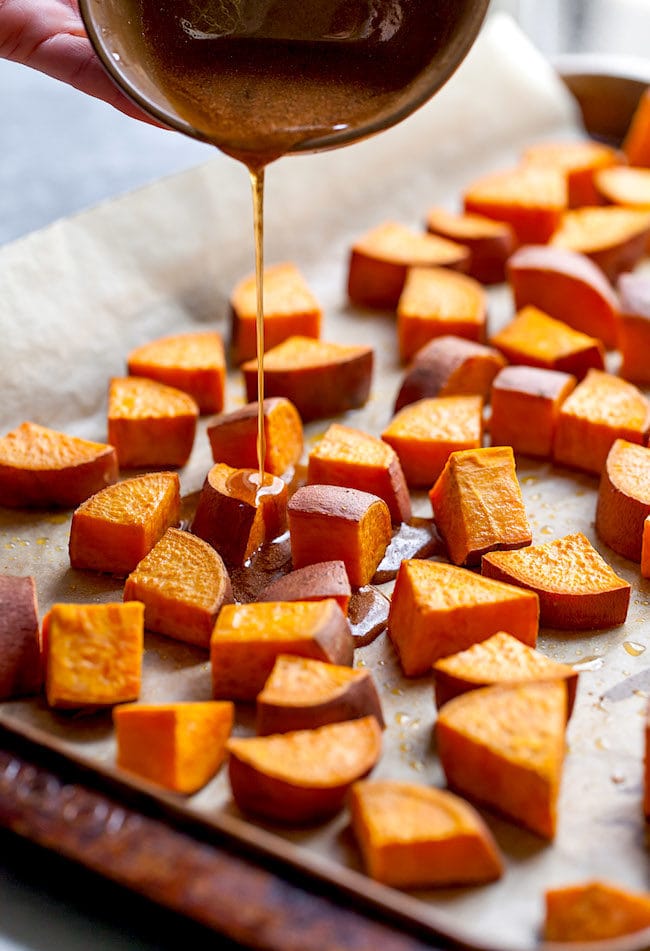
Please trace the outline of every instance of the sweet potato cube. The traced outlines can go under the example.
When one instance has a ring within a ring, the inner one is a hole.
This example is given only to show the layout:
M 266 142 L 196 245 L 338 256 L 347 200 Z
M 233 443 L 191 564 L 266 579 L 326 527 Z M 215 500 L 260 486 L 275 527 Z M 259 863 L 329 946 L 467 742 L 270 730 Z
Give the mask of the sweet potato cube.
M 344 562 L 339 559 L 311 564 L 289 572 L 267 586 L 257 597 L 257 601 L 306 601 L 332 598 L 336 600 L 345 615 L 347 615 L 351 594 L 351 588 Z
M 408 484 L 414 487 L 431 486 L 441 473 L 451 453 L 458 450 L 477 448 L 481 446 L 483 433 L 482 400 L 481 396 L 451 396 L 442 398 L 423 399 L 404 407 L 394 418 L 382 434 L 382 439 L 392 446 L 399 458 Z
M 568 191 L 568 203 L 570 208 L 599 204 L 599 195 L 594 182 L 595 175 L 601 170 L 618 164 L 622 158 L 621 153 L 610 146 L 590 139 L 573 141 L 549 142 L 537 143 L 527 148 L 523 154 L 523 162 L 546 167 L 556 167 L 566 176 Z
M 426 225 L 428 232 L 462 244 L 468 248 L 470 256 L 467 273 L 482 284 L 490 285 L 503 282 L 505 278 L 505 263 L 514 249 L 514 232 L 508 224 L 475 214 L 455 214 L 441 208 L 431 208 L 427 215 Z
M 290 337 L 298 335 L 311 338 L 319 338 L 321 329 L 322 310 L 303 276 L 293 262 L 285 262 L 265 268 L 263 276 L 264 341 L 265 351 L 274 347 Z M 251 274 L 242 280 L 234 289 L 230 299 L 232 324 L 232 347 L 233 361 L 238 364 L 257 356 L 256 320 L 257 310 L 256 274 Z
M 617 286 L 620 301 L 619 342 L 622 358 L 619 374 L 626 379 L 642 386 L 650 386 L 650 279 L 645 274 L 623 274 L 619 279 Z
M 540 458 L 551 458 L 553 443 L 560 407 L 575 387 L 577 380 L 573 375 L 557 371 L 534 367 L 513 365 L 505 368 L 494 379 L 492 391 L 492 411 L 490 419 L 490 434 L 493 445 L 510 445 L 515 453 Z
M 469 250 L 456 242 L 432 235 L 413 231 L 404 225 L 394 222 L 386 222 L 370 231 L 354 243 L 350 255 L 348 279 L 348 294 L 352 302 L 365 307 L 395 310 L 410 268 L 447 267 L 465 271 L 469 261 Z
M 451 453 L 442 472 L 429 494 L 437 527 L 446 544 L 451 561 L 458 565 L 478 564 L 483 553 L 494 550 L 518 548 L 531 544 L 532 537 L 515 469 L 514 454 L 510 446 L 462 450 Z
M 242 469 L 255 469 L 258 465 L 258 437 L 259 403 L 255 401 L 229 413 L 225 413 L 213 419 L 207 429 L 214 461 L 224 463 L 232 467 Z M 300 460 L 303 448 L 303 433 L 302 422 L 297 410 L 289 400 L 282 397 L 264 399 L 263 411 L 265 451 L 264 471 L 276 475 L 281 475 Z
M 491 344 L 501 351 L 510 363 L 555 370 L 571 373 L 581 380 L 590 368 L 603 369 L 605 358 L 604 346 L 600 340 L 575 330 L 532 306 L 527 306 L 517 313 L 513 320 L 491 338 Z
M 611 285 L 599 267 L 585 255 L 567 248 L 544 245 L 529 245 L 519 249 L 508 261 L 508 279 L 513 291 L 515 306 L 518 311 L 530 305 L 576 330 L 601 340 L 605 347 L 614 349 L 618 344 L 618 328 L 619 311 L 617 299 Z
M 600 538 L 616 552 L 633 561 L 641 562 L 644 530 L 646 520 L 650 514 L 650 448 L 622 439 L 617 439 L 610 449 L 601 475 L 596 512 L 596 530 Z
M 371 346 L 331 343 L 295 335 L 268 351 L 264 359 L 264 384 L 266 397 L 284 396 L 294 404 L 304 422 L 337 415 L 364 405 L 369 396 L 373 365 L 373 350 Z M 257 376 L 257 359 L 242 364 L 248 401 L 257 400 L 258 381 Z
M 370 582 L 390 542 L 392 533 L 390 512 L 385 502 L 377 496 L 352 488 L 314 484 L 298 489 L 288 503 L 288 514 L 293 566 L 298 568 L 321 561 L 324 550 L 332 559 L 344 561 L 350 584 L 354 587 L 362 587 Z
M 115 446 L 121 468 L 170 467 L 182 466 L 187 462 L 193 446 L 199 412 L 197 404 L 187 393 L 153 380 L 134 376 L 123 378 L 114 378 L 111 382 L 109 392 L 108 425 L 109 442 Z
M 309 453 L 307 476 L 308 483 L 314 483 L 345 486 L 373 494 L 384 500 L 389 509 L 393 524 L 399 524 L 411 518 L 411 503 L 408 489 L 398 454 L 388 443 L 357 429 L 333 422 Z
M 134 477 L 102 490 L 78 507 L 73 514 L 69 543 L 70 560 L 72 567 L 124 575 L 130 573 L 159 540 L 167 529 L 178 522 L 180 507 L 180 485 L 177 473 L 161 472 Z
M 540 624 L 545 627 L 569 630 L 600 629 L 619 625 L 625 622 L 630 598 L 630 585 L 616 574 L 582 533 L 574 533 L 541 545 L 532 546 L 518 551 L 487 553 L 482 560 L 482 575 L 533 590 L 538 595 L 540 606 Z
M 368 780 L 355 783 L 350 794 L 351 823 L 367 872 L 374 879 L 395 888 L 444 887 L 486 883 L 500 878 L 503 872 L 503 863 L 497 846 L 489 830 L 476 810 L 468 803 L 450 792 L 410 783 L 387 780 Z
M 645 519 L 643 525 L 641 560 L 641 575 L 645 578 L 650 578 L 650 514 Z
M 212 331 L 182 333 L 154 340 L 131 351 L 127 359 L 129 375 L 151 379 L 183 391 L 194 399 L 201 413 L 218 413 L 223 409 L 226 371 L 224 348 L 220 334 Z
M 480 342 L 485 337 L 486 315 L 486 294 L 481 285 L 471 277 L 443 268 L 412 268 L 408 272 L 397 306 L 397 328 L 400 356 L 403 362 L 409 361 L 425 344 L 439 336 L 452 335 Z
M 54 604 L 43 620 L 43 639 L 45 662 L 45 686 L 48 705 L 55 708 L 79 708 L 87 706 L 106 706 L 138 699 L 140 688 L 143 650 L 144 606 L 138 602 L 102 604 Z
M 395 413 L 407 405 L 423 398 L 458 396 L 481 396 L 485 402 L 489 401 L 491 384 L 496 375 L 507 363 L 497 349 L 451 335 L 436 338 L 419 350 L 405 374 L 395 402 Z
M 115 482 L 118 476 L 117 454 L 113 446 L 93 442 L 67 435 L 31 422 L 25 422 L 0 439 L 0 505 L 13 508 L 75 507 L 101 489 Z
M 228 567 L 242 565 L 264 544 L 276 538 L 286 530 L 287 523 L 286 504 L 287 495 L 285 482 L 275 476 L 265 475 L 263 489 L 259 488 L 259 473 L 252 469 L 236 469 L 223 463 L 218 463 L 210 469 L 203 486 L 190 530 L 206 541 L 217 550 Z
M 487 175 L 471 183 L 464 193 L 464 210 L 509 224 L 513 228 L 517 244 L 546 243 L 557 228 L 568 203 L 568 190 L 565 176 L 556 168 L 549 168 L 528 164 L 516 168 Z
M 279 654 L 293 654 L 339 665 L 351 665 L 353 651 L 353 642 L 348 622 L 335 599 L 313 602 L 270 602 L 228 605 L 222 608 L 213 630 L 210 644 L 213 693 L 215 698 L 253 701 L 264 685 Z
M 549 890 L 545 894 L 545 907 L 544 938 L 548 941 L 564 943 L 602 941 L 636 933 L 650 927 L 650 893 L 634 893 L 605 882 L 592 881 Z
M 635 166 L 650 167 L 650 90 L 646 89 L 639 99 L 622 145 L 622 149 L 630 165 Z
M 231 732 L 234 718 L 234 708 L 231 702 L 208 701 L 159 704 L 127 704 L 113 710 L 117 744 L 117 766 L 174 792 L 190 794 L 199 790 L 217 773 L 225 757 L 225 746 Z
M 276 821 L 297 825 L 321 821 L 340 811 L 351 784 L 369 773 L 379 758 L 381 750 L 381 730 L 373 715 L 359 719 L 325 725 L 314 730 L 301 730 L 277 735 L 230 740 L 228 744 L 230 781 L 234 799 L 240 809 Z
M 527 645 L 534 647 L 537 639 L 539 606 L 537 595 L 532 592 L 483 577 L 467 570 L 439 562 L 412 559 L 403 561 L 398 573 L 390 609 L 388 632 L 399 657 L 405 676 L 419 676 L 430 672 L 432 664 L 439 659 L 466 649 L 499 631 L 506 630 Z
M 124 601 L 142 601 L 145 608 L 145 628 L 197 646 L 208 647 L 212 630 L 221 607 L 233 599 L 230 581 L 226 568 L 219 554 L 206 542 L 192 534 L 170 527 L 160 540 L 127 577 L 124 590 Z
M 0 579 L 0 701 L 39 692 L 43 677 L 41 658 L 41 648 L 36 589 L 33 578 L 12 576 L 1 574 Z
M 350 720 L 372 715 L 382 728 L 384 724 L 381 703 L 371 672 L 367 668 L 356 669 L 299 656 L 279 655 L 269 676 L 257 698 L 257 714 L 256 725 L 258 736 L 314 728 L 330 723 Z
M 439 712 L 435 730 L 438 754 L 449 785 L 454 790 L 494 809 L 513 821 L 544 838 L 553 839 L 556 830 L 557 805 L 565 747 L 564 733 L 567 720 L 567 691 L 564 683 L 555 681 L 491 686 L 465 693 L 452 699 Z
M 647 242 L 650 235 L 650 211 L 614 206 L 600 207 L 586 207 L 565 213 L 559 226 L 553 235 L 550 242 L 553 246 L 570 249 L 584 254 L 600 267 L 608 279 L 613 283 L 622 272 L 632 270 L 644 255 Z
M 639 444 L 644 443 L 650 426 L 650 404 L 642 392 L 633 385 L 615 376 L 592 368 L 563 404 L 559 413 L 555 436 L 553 454 L 557 463 L 599 475 L 603 468 L 612 445 L 619 438 Z
M 595 175 L 594 183 L 599 196 L 607 202 L 617 205 L 642 209 L 650 209 L 650 169 L 620 165 L 603 169 Z

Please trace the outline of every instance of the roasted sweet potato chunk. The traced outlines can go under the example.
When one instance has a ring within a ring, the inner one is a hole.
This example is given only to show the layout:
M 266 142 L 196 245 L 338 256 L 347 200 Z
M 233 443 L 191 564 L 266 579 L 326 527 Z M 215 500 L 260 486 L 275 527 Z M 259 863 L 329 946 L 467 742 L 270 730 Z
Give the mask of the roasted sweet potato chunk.
M 176 473 L 162 472 L 148 474 L 127 480 L 98 492 L 75 510 L 72 520 L 69 544 L 70 561 L 73 568 L 89 569 L 119 575 L 126 575 L 131 572 L 169 528 L 178 522 L 180 506 L 179 478 Z
M 632 270 L 643 256 L 650 233 L 650 211 L 614 206 L 580 208 L 565 214 L 558 228 L 551 238 L 551 245 L 583 253 L 599 266 L 610 281 L 614 282 L 622 272 Z
M 496 880 L 502 875 L 503 867 L 498 848 L 486 825 L 473 807 L 452 793 L 411 783 L 383 780 L 355 782 L 350 795 L 350 807 L 352 827 L 361 851 L 366 870 L 373 879 L 398 888 L 448 887 L 457 885 L 480 884 Z
M 464 193 L 464 208 L 466 212 L 476 213 L 509 224 L 513 229 L 518 244 L 546 243 L 557 228 L 568 203 L 568 190 L 565 176 L 556 168 L 539 167 L 530 163 L 509 170 L 490 174 L 471 183 Z
M 81 439 L 29 422 L 25 422 L 0 439 L 0 505 L 13 508 L 75 507 L 101 489 L 115 482 L 118 476 L 117 454 L 113 446 Z
M 516 453 L 539 458 L 551 458 L 553 442 L 561 405 L 575 387 L 577 380 L 573 375 L 541 368 L 515 365 L 504 368 L 495 378 L 492 390 L 492 410 L 490 420 L 490 434 L 493 445 L 510 445 Z
M 546 909 L 544 927 L 544 938 L 548 941 L 565 943 L 601 941 L 635 933 L 650 927 L 650 893 L 634 893 L 605 882 L 593 881 L 549 890 L 545 894 Z
M 622 274 L 617 285 L 620 300 L 619 343 L 622 359 L 619 375 L 641 386 L 650 386 L 650 278 L 645 274 Z
M 201 413 L 218 413 L 223 409 L 226 371 L 223 342 L 219 333 L 211 331 L 178 334 L 161 338 L 145 344 L 131 351 L 127 359 L 129 375 L 151 379 L 183 391 L 194 399 Z
M 232 412 L 223 414 L 213 419 L 207 429 L 214 461 L 218 463 L 224 463 L 236 469 L 255 469 L 258 464 L 258 436 L 259 402 L 252 402 Z M 303 448 L 303 431 L 301 419 L 295 407 L 288 399 L 278 397 L 265 399 L 263 409 L 265 450 L 264 471 L 274 475 L 281 475 L 300 460 Z
M 368 774 L 378 760 L 381 750 L 381 730 L 375 718 L 371 716 L 359 719 L 326 725 L 314 730 L 304 730 L 269 736 L 230 740 L 228 744 L 230 780 L 234 799 L 241 810 L 284 823 L 301 824 L 318 822 L 336 813 L 343 805 L 347 793 L 352 783 Z
M 334 598 L 342 609 L 343 613 L 347 615 L 351 594 L 351 588 L 344 562 L 339 559 L 311 564 L 289 572 L 267 586 L 258 596 L 257 601 L 266 601 L 323 600 L 327 598 Z
M 650 168 L 637 168 L 620 165 L 599 171 L 595 177 L 594 184 L 600 197 L 610 203 L 623 206 L 644 209 L 650 209 Z
M 36 693 L 40 690 L 43 678 L 37 596 L 33 577 L 20 577 L 1 574 L 0 579 L 0 700 Z
M 639 562 L 642 556 L 642 546 L 645 522 L 650 514 L 650 448 L 618 438 L 613 444 L 607 456 L 600 481 L 596 514 L 596 530 L 599 536 L 610 548 L 627 558 Z
M 547 839 L 553 839 L 556 830 L 557 805 L 565 747 L 564 733 L 567 720 L 567 693 L 565 683 L 541 682 L 487 687 L 462 694 L 449 701 L 439 712 L 435 730 L 438 752 L 449 786 L 468 797 L 493 808 L 518 824 Z
M 650 89 L 647 89 L 639 99 L 622 145 L 622 149 L 628 160 L 629 164 L 633 166 L 650 167 Z
M 455 214 L 441 208 L 432 208 L 428 213 L 426 222 L 428 232 L 462 244 L 468 248 L 470 255 L 467 273 L 481 283 L 488 285 L 504 282 L 505 277 L 505 262 L 514 249 L 514 234 L 512 229 L 507 223 L 495 221 L 481 215 L 471 214 Z
M 598 204 L 599 195 L 594 182 L 595 175 L 601 170 L 618 164 L 622 159 L 621 153 L 610 146 L 590 139 L 537 143 L 524 150 L 523 157 L 524 162 L 546 167 L 556 167 L 566 176 L 568 191 L 568 203 L 571 208 Z

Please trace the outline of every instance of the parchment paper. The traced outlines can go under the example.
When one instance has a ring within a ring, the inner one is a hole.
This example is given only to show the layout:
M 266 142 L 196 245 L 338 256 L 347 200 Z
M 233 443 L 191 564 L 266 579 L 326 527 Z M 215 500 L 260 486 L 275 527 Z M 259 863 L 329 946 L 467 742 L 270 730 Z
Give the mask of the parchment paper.
M 0 367 L 2 371 L 1 430 L 5 432 L 27 419 L 96 439 L 104 439 L 107 379 L 123 373 L 130 348 L 168 332 L 216 326 L 227 336 L 227 300 L 234 283 L 253 269 L 250 199 L 245 169 L 206 148 L 206 165 L 88 211 L 0 249 Z M 555 659 L 578 664 L 581 674 L 578 701 L 568 732 L 569 748 L 563 779 L 558 837 L 551 845 L 485 812 L 507 860 L 507 874 L 495 886 L 406 896 L 374 885 L 358 875 L 359 861 L 343 815 L 316 830 L 285 832 L 242 821 L 231 801 L 225 771 L 183 806 L 210 821 L 226 821 L 241 834 L 273 850 L 280 845 L 292 860 L 478 946 L 525 949 L 537 944 L 544 888 L 600 876 L 640 890 L 649 887 L 641 798 L 644 712 L 649 688 L 648 644 L 650 584 L 640 581 L 638 567 L 604 549 L 593 532 L 597 480 L 521 459 L 517 468 L 537 544 L 581 529 L 634 588 L 627 625 L 597 634 L 541 634 L 539 646 Z M 267 172 L 267 263 L 291 259 L 299 266 L 325 309 L 324 338 L 374 343 L 377 358 L 372 396 L 365 409 L 348 414 L 345 421 L 378 434 L 388 422 L 402 370 L 397 363 L 394 324 L 389 317 L 358 313 L 348 305 L 344 293 L 349 244 L 367 228 L 391 218 L 420 228 L 430 205 L 458 206 L 461 189 L 480 173 L 514 164 L 522 145 L 543 138 L 579 135 L 577 112 L 557 76 L 506 17 L 492 17 L 467 61 L 437 98 L 400 126 L 362 144 L 330 154 L 282 160 Z M 384 755 L 373 775 L 445 784 L 430 738 L 435 715 L 430 679 L 404 681 L 386 635 L 356 653 L 355 664 L 371 667 L 382 692 L 387 724 Z M 34 515 L 0 509 L 0 571 L 36 576 L 42 613 L 55 601 L 121 600 L 123 586 L 113 579 L 70 570 L 67 557 L 69 513 Z M 109 713 L 89 717 L 51 714 L 41 699 L 0 704 L 0 721 L 38 730 L 44 742 L 62 742 L 70 752 L 102 767 L 113 768 L 115 751 Z M 210 698 L 210 675 L 206 653 L 148 634 L 142 701 Z M 191 461 L 181 474 L 184 491 L 198 490 L 212 461 L 202 424 Z M 490 291 L 490 332 L 509 318 L 513 307 L 506 288 Z M 227 409 L 243 403 L 243 385 L 235 370 L 228 383 Z M 253 716 L 240 709 L 237 732 L 249 733 Z M 414 497 L 417 514 L 431 515 L 425 495 Z M 309 440 L 325 430 L 325 422 L 307 428 Z

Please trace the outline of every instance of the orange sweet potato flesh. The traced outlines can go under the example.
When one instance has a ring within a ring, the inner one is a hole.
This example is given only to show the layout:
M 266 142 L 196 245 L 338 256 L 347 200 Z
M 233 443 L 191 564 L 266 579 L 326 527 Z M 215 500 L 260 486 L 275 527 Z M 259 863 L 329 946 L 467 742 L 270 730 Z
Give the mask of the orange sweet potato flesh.
M 618 438 L 613 444 L 607 457 L 600 480 L 596 513 L 596 530 L 600 538 L 616 552 L 633 561 L 641 561 L 646 518 L 650 515 L 650 448 Z
M 629 164 L 633 166 L 650 167 L 650 90 L 646 90 L 641 96 L 637 105 L 622 145 L 622 149 L 628 160 Z
M 279 655 L 271 672 L 256 700 L 256 725 L 258 736 L 320 727 L 328 723 L 346 721 L 373 715 L 380 726 L 384 726 L 381 703 L 371 672 L 367 668 L 356 669 L 299 656 Z
M 108 427 L 109 442 L 115 446 L 121 468 L 170 467 L 182 466 L 187 462 L 193 446 L 199 412 L 197 404 L 187 393 L 156 381 L 134 376 L 112 379 L 109 390 Z
M 592 881 L 549 890 L 545 894 L 545 907 L 544 937 L 547 941 L 564 943 L 601 941 L 634 934 L 650 927 L 650 893 L 634 893 L 605 882 Z
M 482 398 L 478 396 L 452 396 L 440 398 L 423 399 L 404 407 L 391 422 L 382 434 L 382 439 L 393 447 L 400 460 L 407 483 L 413 487 L 430 487 L 441 473 L 451 453 L 455 451 L 481 447 L 483 433 Z
M 178 522 L 180 507 L 180 485 L 177 473 L 161 472 L 135 477 L 109 487 L 94 495 L 74 511 L 72 520 L 69 545 L 71 567 L 110 573 L 124 576 L 132 571 L 168 529 Z
M 567 688 L 567 716 L 570 717 L 574 705 L 578 678 L 578 673 L 571 666 L 556 662 L 507 633 L 501 631 L 463 651 L 439 660 L 433 665 L 435 696 L 438 709 L 454 697 L 472 690 L 492 685 L 547 681 L 563 681 Z
M 309 453 L 307 476 L 307 482 L 351 487 L 375 495 L 384 500 L 389 509 L 393 524 L 407 522 L 411 517 L 411 502 L 407 484 L 398 455 L 388 443 L 357 429 L 333 422 Z
M 43 639 L 45 662 L 45 687 L 48 705 L 55 708 L 79 708 L 87 706 L 105 706 L 138 699 L 140 689 L 143 648 L 144 606 L 137 602 L 108 604 L 54 604 L 43 620 Z
M 210 469 L 203 486 L 191 527 L 192 532 L 205 540 L 217 550 L 228 567 L 243 565 L 264 543 L 272 541 L 286 530 L 286 485 L 276 476 L 265 475 L 263 491 L 258 491 L 259 474 L 254 469 L 236 469 L 223 463 L 218 463 Z
M 470 252 L 465 246 L 434 235 L 415 232 L 403 225 L 395 222 L 386 222 L 373 229 L 355 242 L 351 251 L 348 276 L 348 294 L 351 302 L 365 307 L 392 310 L 396 309 L 410 267 L 447 267 L 464 271 L 469 263 Z
M 507 223 L 495 221 L 480 215 L 470 214 L 455 214 L 441 208 L 431 208 L 427 215 L 427 230 L 431 233 L 465 245 L 471 253 L 467 273 L 481 283 L 488 285 L 504 282 L 505 277 L 505 263 L 514 249 L 514 234 L 512 229 Z
M 373 351 L 371 346 L 341 344 L 315 340 L 302 336 L 293 336 L 266 352 L 264 360 L 264 379 L 265 395 L 269 397 L 284 396 L 294 404 L 304 422 L 337 415 L 364 405 L 369 396 L 373 367 Z M 257 360 L 250 360 L 242 365 L 248 402 L 257 400 Z
M 565 747 L 564 734 L 567 718 L 567 693 L 565 683 L 540 682 L 486 687 L 463 694 L 451 700 L 439 711 L 435 732 L 438 752 L 449 786 L 463 795 L 494 809 L 516 823 L 546 839 L 553 839 L 556 830 L 558 798 Z
M 646 209 L 650 209 L 650 169 L 630 167 L 623 165 L 601 170 L 595 177 L 595 186 L 601 198 L 612 204 Z
M 494 633 L 505 630 L 529 646 L 535 647 L 538 630 L 539 602 L 535 593 L 481 576 L 467 570 L 440 562 L 413 559 L 403 561 L 399 570 L 391 603 L 388 625 L 388 633 L 399 657 L 405 676 L 418 676 L 429 673 L 435 661 L 468 648 Z
M 215 698 L 253 701 L 262 689 L 273 668 L 279 654 L 293 654 L 339 665 L 350 665 L 352 661 L 353 643 L 349 623 L 335 600 L 329 599 L 316 602 L 259 602 L 223 606 L 212 633 L 210 646 L 213 694 Z
M 534 367 L 513 365 L 505 368 L 495 377 L 492 390 L 490 425 L 491 442 L 495 445 L 510 445 L 516 454 L 522 454 L 538 458 L 551 458 L 554 437 L 561 406 L 575 387 L 577 380 L 572 374 Z
M 516 168 L 491 174 L 472 182 L 464 193 L 464 208 L 466 212 L 476 213 L 508 224 L 513 228 L 517 244 L 542 244 L 547 242 L 558 227 L 568 202 L 568 190 L 565 176 L 556 168 L 539 167 L 530 163 Z
M 216 618 L 223 604 L 233 601 L 231 584 L 224 562 L 212 546 L 190 533 L 170 527 L 160 540 L 127 578 L 124 589 L 124 601 L 140 600 L 145 606 L 145 628 L 184 642 L 207 648 Z
M 37 596 L 33 577 L 21 577 L 2 574 L 0 578 L 0 700 L 37 693 L 41 687 L 43 678 Z
M 258 448 L 257 444 L 258 430 L 259 402 L 252 402 L 234 411 L 223 414 L 213 419 L 207 429 L 214 461 L 224 463 L 238 469 L 255 469 L 258 464 Z M 288 399 L 277 397 L 264 400 L 263 410 L 265 445 L 264 471 L 274 475 L 281 475 L 300 460 L 303 448 L 303 433 L 302 422 L 297 410 Z
M 381 729 L 373 716 L 326 725 L 314 730 L 303 730 L 277 735 L 230 740 L 228 744 L 230 780 L 234 799 L 240 809 L 282 823 L 297 825 L 317 822 L 329 817 L 341 809 L 351 784 L 368 774 L 378 760 L 381 750 Z
M 446 544 L 450 560 L 457 565 L 472 565 L 480 563 L 481 556 L 491 550 L 518 548 L 530 545 L 532 536 L 515 470 L 514 454 L 510 446 L 462 450 L 451 453 L 443 470 L 429 494 L 437 527 Z
M 650 211 L 613 206 L 601 207 L 587 207 L 568 212 L 563 217 L 561 223 L 551 239 L 551 244 L 557 247 L 567 248 L 585 254 L 601 268 L 607 278 L 613 283 L 622 272 L 632 270 L 644 255 L 650 231 Z
M 621 376 L 641 386 L 650 386 L 650 361 L 648 357 L 650 350 L 650 280 L 646 274 L 623 274 L 616 285 L 620 300 L 619 345 L 622 357 L 620 371 Z
M 484 575 L 535 591 L 539 598 L 540 608 L 540 624 L 545 627 L 568 630 L 585 630 L 606 628 L 623 624 L 627 615 L 630 597 L 630 585 L 616 574 L 582 533 L 574 533 L 541 545 L 531 546 L 516 552 L 492 552 L 483 557 L 481 570 Z
M 127 358 L 128 371 L 131 376 L 148 378 L 183 391 L 194 399 L 201 413 L 219 413 L 223 409 L 226 371 L 224 349 L 221 334 L 211 331 L 178 334 L 154 340 L 131 351 Z
M 349 802 L 352 827 L 361 851 L 367 873 L 374 879 L 392 887 L 403 888 L 447 887 L 491 882 L 502 876 L 503 865 L 498 848 L 489 830 L 475 809 L 459 797 L 447 791 L 394 780 L 367 780 L 355 783 L 351 790 Z
M 311 564 L 294 570 L 282 576 L 262 590 L 256 599 L 260 601 L 323 600 L 331 597 L 336 600 L 344 614 L 347 615 L 351 594 L 351 588 L 344 562 L 340 559 Z
M 557 463 L 599 475 L 605 465 L 608 454 L 614 442 L 619 438 L 639 444 L 644 443 L 650 426 L 650 404 L 642 392 L 633 385 L 613 375 L 596 370 L 591 370 L 561 406 L 555 437 L 553 454 Z
M 289 261 L 265 268 L 263 278 L 264 320 L 264 347 L 265 351 L 278 345 L 291 336 L 300 335 L 306 337 L 319 338 L 323 311 L 297 267 Z M 244 279 L 234 288 L 230 298 L 232 325 L 232 335 L 231 340 L 233 361 L 238 364 L 255 357 L 257 353 L 256 321 L 257 307 L 256 278 L 253 273 Z
M 225 748 L 232 729 L 234 714 L 234 705 L 226 700 L 159 704 L 127 704 L 115 709 L 113 713 L 117 744 L 117 766 L 176 793 L 190 794 L 199 790 L 217 773 L 225 757 Z
M 555 167 L 565 174 L 567 181 L 569 207 L 574 207 L 599 204 L 599 194 L 594 180 L 599 171 L 618 164 L 623 158 L 620 152 L 610 146 L 592 140 L 586 139 L 575 141 L 563 141 L 538 143 L 527 148 L 523 155 L 523 161 L 543 166 Z
M 117 454 L 113 446 L 81 439 L 29 422 L 25 422 L 0 439 L 0 505 L 12 508 L 27 507 L 75 507 L 101 489 L 115 482 L 118 476 Z

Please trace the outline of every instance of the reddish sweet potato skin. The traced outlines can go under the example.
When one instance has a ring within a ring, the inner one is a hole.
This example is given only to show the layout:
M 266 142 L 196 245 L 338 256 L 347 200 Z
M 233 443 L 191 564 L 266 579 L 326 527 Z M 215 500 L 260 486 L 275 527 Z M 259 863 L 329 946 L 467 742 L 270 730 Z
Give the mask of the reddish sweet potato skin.
M 33 578 L 4 575 L 0 575 L 0 700 L 37 693 L 41 689 L 43 679 L 36 590 Z

